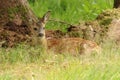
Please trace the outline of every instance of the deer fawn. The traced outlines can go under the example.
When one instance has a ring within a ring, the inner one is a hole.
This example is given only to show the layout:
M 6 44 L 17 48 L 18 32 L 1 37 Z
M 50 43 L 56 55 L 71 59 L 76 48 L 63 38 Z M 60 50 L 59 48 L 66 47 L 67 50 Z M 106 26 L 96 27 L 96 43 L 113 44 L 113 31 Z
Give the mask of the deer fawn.
M 37 34 L 36 34 L 39 39 L 43 45 L 44 43 L 45 47 L 46 45 L 48 49 L 54 51 L 56 53 L 68 53 L 66 52 L 74 54 L 77 53 L 81 54 L 84 53 L 91 53 L 93 51 L 97 51 L 98 53 L 99 49 L 99 46 L 94 42 L 87 40 L 85 40 L 81 38 L 66 38 L 56 39 L 54 38 L 46 39 L 45 34 L 45 28 L 44 30 L 45 26 L 45 25 L 49 19 L 50 13 L 51 12 L 47 12 L 43 17 L 43 18 L 40 19 L 38 23 L 39 27 L 39 28 L 34 29 L 37 31 Z
M 50 15 L 50 11 L 49 11 L 40 19 L 39 20 L 39 21 L 35 24 L 40 27 L 37 27 L 35 26 L 33 30 L 35 31 L 33 34 L 32 39 L 33 37 L 32 44 L 33 45 L 40 44 L 41 46 L 42 47 L 47 48 L 47 42 L 45 36 L 45 26 L 48 20 Z

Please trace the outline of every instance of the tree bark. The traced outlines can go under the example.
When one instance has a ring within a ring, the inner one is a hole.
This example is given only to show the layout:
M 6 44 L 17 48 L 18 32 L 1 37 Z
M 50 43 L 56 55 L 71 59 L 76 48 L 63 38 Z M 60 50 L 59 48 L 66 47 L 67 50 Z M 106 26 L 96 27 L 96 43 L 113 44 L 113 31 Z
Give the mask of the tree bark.
M 112 7 L 116 8 L 119 8 L 120 6 L 120 0 L 114 0 L 114 6 Z
M 30 8 L 27 0 L 0 0 L 0 42 L 2 41 L 4 42 L 2 46 L 10 46 L 10 47 L 17 43 L 24 41 L 28 40 L 27 39 L 35 34 L 35 31 L 32 29 L 37 26 L 36 23 L 38 20 L 36 16 L 34 14 Z

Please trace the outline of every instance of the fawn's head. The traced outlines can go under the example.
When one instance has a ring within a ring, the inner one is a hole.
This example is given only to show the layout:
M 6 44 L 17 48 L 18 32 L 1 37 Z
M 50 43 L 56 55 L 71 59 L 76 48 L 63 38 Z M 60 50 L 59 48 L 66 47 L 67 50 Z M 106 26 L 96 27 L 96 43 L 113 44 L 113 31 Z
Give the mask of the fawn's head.
M 39 20 L 37 23 L 37 24 L 39 27 L 33 29 L 36 31 L 36 34 L 37 32 L 36 36 L 41 38 L 45 37 L 45 26 L 48 20 L 49 20 L 50 12 L 49 10 L 45 15 L 44 13 L 44 16 L 40 19 Z

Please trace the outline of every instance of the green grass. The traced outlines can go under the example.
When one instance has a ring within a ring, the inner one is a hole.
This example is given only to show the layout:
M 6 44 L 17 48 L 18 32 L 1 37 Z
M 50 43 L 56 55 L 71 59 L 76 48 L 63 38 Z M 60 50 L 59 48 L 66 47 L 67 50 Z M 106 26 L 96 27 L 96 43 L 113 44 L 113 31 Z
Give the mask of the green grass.
M 94 20 L 98 15 L 99 14 L 104 10 L 109 9 L 111 9 L 113 5 L 113 0 L 37 0 L 33 3 L 34 2 L 31 2 L 33 0 L 30 0 L 31 9 L 32 8 L 35 13 L 38 17 L 42 17 L 44 13 L 48 11 L 49 10 L 53 11 L 51 13 L 51 18 L 62 20 L 72 24 L 77 24 L 82 21 L 85 20 L 83 21 L 90 20 Z M 68 26 L 54 22 L 49 22 L 47 26 L 47 29 L 59 29 L 66 30 L 64 29 Z
M 103 45 L 103 50 L 101 54 L 87 55 L 83 55 L 73 56 L 69 54 L 47 54 L 40 50 L 42 49 L 38 47 L 32 47 L 23 45 L 18 46 L 15 48 L 4 50 L 6 49 L 0 49 L 0 72 L 0 80 L 119 80 L 120 78 L 120 68 L 119 70 L 120 62 L 119 64 L 120 58 L 120 48 L 118 47 L 114 47 L 116 46 L 109 43 Z

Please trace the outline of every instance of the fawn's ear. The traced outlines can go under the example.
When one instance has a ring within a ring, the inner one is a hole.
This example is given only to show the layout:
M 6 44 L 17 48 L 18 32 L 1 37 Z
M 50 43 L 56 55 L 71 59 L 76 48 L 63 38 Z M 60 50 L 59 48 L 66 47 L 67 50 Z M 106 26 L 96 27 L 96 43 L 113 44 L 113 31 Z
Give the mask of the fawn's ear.
M 49 11 L 45 13 L 42 19 L 43 19 L 43 22 L 46 23 L 49 19 L 51 11 Z

